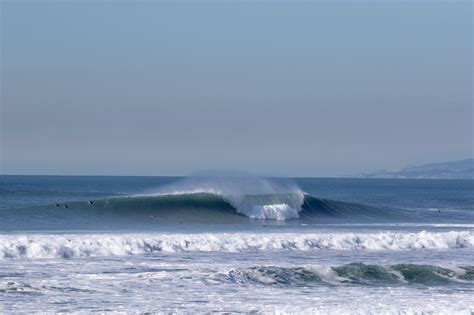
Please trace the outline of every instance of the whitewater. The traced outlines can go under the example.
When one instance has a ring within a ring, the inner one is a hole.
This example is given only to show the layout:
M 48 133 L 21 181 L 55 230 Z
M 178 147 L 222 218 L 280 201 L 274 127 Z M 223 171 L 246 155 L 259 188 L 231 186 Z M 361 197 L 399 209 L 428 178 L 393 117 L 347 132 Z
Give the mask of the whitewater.
M 30 259 L 116 256 L 150 254 L 164 252 L 201 251 L 208 252 L 231 252 L 286 251 L 349 250 L 391 250 L 395 251 L 423 249 L 474 249 L 474 231 L 429 232 L 423 231 L 416 233 L 399 233 L 387 232 L 365 233 L 293 233 L 214 233 L 186 234 L 180 233 L 164 234 L 160 233 L 140 234 L 131 233 L 123 234 L 71 234 L 51 235 L 37 234 L 25 236 L 9 235 L 0 235 L 0 259 L 22 258 Z
M 239 313 L 390 314 L 471 314 L 474 310 L 474 186 L 471 180 L 436 181 L 287 178 L 213 177 L 180 178 L 160 177 L 88 177 L 0 176 L 0 313 L 59 313 L 78 312 Z

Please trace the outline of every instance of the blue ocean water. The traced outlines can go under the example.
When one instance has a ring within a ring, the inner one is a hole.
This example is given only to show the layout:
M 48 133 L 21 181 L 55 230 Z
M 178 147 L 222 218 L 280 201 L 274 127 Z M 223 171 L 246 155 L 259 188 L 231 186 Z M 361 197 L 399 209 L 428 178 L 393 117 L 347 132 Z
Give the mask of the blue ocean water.
M 74 312 L 81 311 L 124 312 L 274 312 L 357 313 L 473 313 L 474 307 L 474 180 L 410 180 L 366 179 L 200 177 L 191 178 L 159 177 L 4 176 L 0 176 L 0 312 Z

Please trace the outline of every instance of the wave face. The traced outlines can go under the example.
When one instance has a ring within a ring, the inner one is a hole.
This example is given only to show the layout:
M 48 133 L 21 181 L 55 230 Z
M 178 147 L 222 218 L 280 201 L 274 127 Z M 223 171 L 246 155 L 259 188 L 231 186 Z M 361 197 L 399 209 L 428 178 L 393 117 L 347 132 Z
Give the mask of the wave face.
M 304 194 L 287 194 L 243 195 L 235 195 L 223 196 L 216 194 L 204 192 L 195 192 L 197 193 L 167 194 L 149 196 L 143 195 L 108 199 L 95 201 L 93 207 L 114 210 L 128 210 L 132 209 L 136 210 L 155 209 L 157 215 L 162 215 L 164 218 L 174 216 L 180 213 L 185 217 L 187 212 L 188 216 L 194 214 L 188 210 L 199 209 L 199 214 L 193 213 L 203 219 L 206 218 L 212 220 L 212 215 L 221 216 L 226 214 L 231 215 L 240 215 L 251 219 L 270 220 L 278 220 L 280 221 L 299 218 L 305 198 Z M 74 203 L 68 206 L 73 208 L 77 206 L 84 208 L 88 203 L 82 203 L 79 205 Z M 200 221 L 197 216 L 196 220 Z
M 296 223 L 356 222 L 406 220 L 411 217 L 401 210 L 391 208 L 377 207 L 318 198 L 301 193 L 246 195 L 220 195 L 208 192 L 181 192 L 177 193 L 150 195 L 141 195 L 125 197 L 117 197 L 95 201 L 92 205 L 88 202 L 69 203 L 66 210 L 60 206 L 57 210 L 53 204 L 49 209 L 53 211 L 58 210 L 59 214 L 63 215 L 68 213 L 78 215 L 96 212 L 96 216 L 110 215 L 132 219 L 142 218 L 146 220 L 155 219 L 155 222 L 175 224 L 179 223 L 214 224 L 238 224 L 253 223 L 248 219 L 261 220 L 268 220 L 278 222 L 290 220 Z
M 30 259 L 63 258 L 136 255 L 165 252 L 251 252 L 281 251 L 352 250 L 386 250 L 390 251 L 428 249 L 458 249 L 474 247 L 474 232 L 467 231 L 435 232 L 423 232 L 414 233 L 397 233 L 389 232 L 367 233 L 236 233 L 165 234 L 85 234 L 39 235 L 34 234 L 22 236 L 8 235 L 0 235 L 0 259 Z
M 174 184 L 165 186 L 156 191 L 138 195 L 123 197 L 116 197 L 90 202 L 79 202 L 70 204 L 66 207 L 70 210 L 96 211 L 100 214 L 113 214 L 142 216 L 159 220 L 163 223 L 191 223 L 232 224 L 249 223 L 248 219 L 281 221 L 290 220 L 298 220 L 304 222 L 319 222 L 330 219 L 339 220 L 343 219 L 362 222 L 367 219 L 390 220 L 407 217 L 401 210 L 355 204 L 318 198 L 309 195 L 290 182 L 278 182 L 261 179 L 215 179 L 197 178 L 199 179 L 187 179 Z M 63 214 L 62 204 L 59 209 Z
M 224 276 L 230 281 L 242 285 L 247 284 L 287 286 L 338 285 L 350 284 L 355 285 L 386 286 L 389 285 L 394 286 L 411 284 L 433 286 L 455 284 L 453 283 L 474 284 L 474 266 L 442 267 L 434 265 L 405 264 L 385 265 L 374 265 L 359 263 L 352 263 L 340 266 L 316 266 L 294 267 L 291 268 L 268 266 L 234 269 L 227 272 Z
M 235 178 L 231 180 L 217 177 L 219 178 L 189 178 L 180 182 L 162 188 L 155 194 L 158 196 L 181 195 L 185 199 L 194 194 L 208 194 L 218 196 L 228 203 L 239 213 L 253 219 L 264 219 L 283 220 L 299 218 L 299 213 L 304 201 L 304 195 L 303 191 L 291 182 L 277 182 L 264 179 L 254 178 Z

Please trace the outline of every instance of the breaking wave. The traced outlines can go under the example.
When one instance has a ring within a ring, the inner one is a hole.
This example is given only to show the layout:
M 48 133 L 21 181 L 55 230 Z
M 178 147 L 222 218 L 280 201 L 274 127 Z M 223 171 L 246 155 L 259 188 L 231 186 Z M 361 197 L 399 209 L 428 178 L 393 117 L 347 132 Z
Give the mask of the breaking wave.
M 406 218 L 410 217 L 404 210 L 382 207 L 378 207 L 338 201 L 314 197 L 296 189 L 285 189 L 273 187 L 262 189 L 231 190 L 227 191 L 214 189 L 201 185 L 198 189 L 179 190 L 121 197 L 114 197 L 106 199 L 71 203 L 67 205 L 55 205 L 61 214 L 75 210 L 123 215 L 128 214 L 134 214 L 137 218 L 144 215 L 147 219 L 151 217 L 165 223 L 235 223 L 250 222 L 242 218 L 261 220 L 270 220 L 281 221 L 297 219 L 304 222 L 321 222 L 325 219 L 339 219 L 343 218 L 357 222 L 363 222 L 367 219 L 389 220 Z M 50 209 L 54 208 L 53 204 Z
M 353 222 L 368 222 L 367 220 L 387 221 L 394 220 L 408 220 L 411 216 L 405 211 L 397 209 L 371 206 L 319 198 L 302 193 L 263 194 L 255 195 L 223 195 L 207 192 L 184 192 L 178 193 L 116 197 L 100 200 L 95 200 L 92 205 L 87 201 L 67 204 L 67 209 L 62 208 L 62 205 L 57 205 L 59 215 L 70 214 L 75 216 L 85 212 L 103 215 L 133 216 L 135 218 L 155 219 L 163 223 L 233 224 L 250 223 L 248 219 L 281 221 L 290 220 L 306 223 L 339 222 L 343 219 Z M 55 210 L 53 205 L 50 210 Z
M 81 201 L 18 209 L 15 209 L 15 216 L 6 216 L 3 225 L 13 229 L 17 226 L 33 225 L 45 230 L 62 228 L 66 222 L 69 229 L 107 229 L 117 227 L 146 227 L 186 225 L 260 225 L 340 223 L 364 223 L 451 222 L 465 222 L 473 217 L 470 212 L 463 217 L 457 217 L 449 213 L 435 213 L 377 206 L 373 206 L 319 198 L 307 194 L 290 182 L 261 179 L 214 179 L 189 179 L 139 195 L 110 197 L 105 199 Z M 20 221 L 14 217 L 21 217 L 25 219 Z M 22 225 L 18 223 L 26 222 Z
M 234 178 L 231 180 L 222 177 L 208 178 L 201 178 L 189 178 L 168 186 L 163 187 L 153 194 L 158 197 L 176 196 L 185 200 L 192 197 L 197 194 L 208 194 L 209 197 L 213 196 L 221 199 L 233 208 L 238 213 L 253 219 L 264 219 L 283 220 L 299 218 L 299 213 L 304 202 L 304 194 L 302 190 L 293 183 L 288 181 L 271 181 L 266 179 L 256 178 Z
M 0 259 L 35 259 L 133 255 L 156 254 L 163 252 L 191 252 L 195 251 L 210 252 L 245 252 L 278 251 L 357 250 L 391 250 L 395 251 L 425 249 L 457 249 L 474 247 L 474 231 L 430 232 L 424 231 L 416 233 L 400 233 L 388 232 L 366 233 L 218 233 L 174 234 L 152 233 L 133 234 L 72 234 L 50 235 L 40 234 L 18 235 L 0 235 Z
M 441 285 L 446 285 L 454 283 L 474 284 L 474 266 L 441 267 L 434 265 L 405 264 L 385 265 L 374 265 L 359 263 L 352 263 L 340 266 L 321 266 L 287 267 L 265 266 L 235 269 L 230 270 L 222 275 L 228 281 L 243 285 L 247 284 L 289 286 L 334 285 L 342 285 L 346 284 L 355 285 L 369 285 L 373 286 L 382 285 L 407 285 L 412 284 L 432 286 Z

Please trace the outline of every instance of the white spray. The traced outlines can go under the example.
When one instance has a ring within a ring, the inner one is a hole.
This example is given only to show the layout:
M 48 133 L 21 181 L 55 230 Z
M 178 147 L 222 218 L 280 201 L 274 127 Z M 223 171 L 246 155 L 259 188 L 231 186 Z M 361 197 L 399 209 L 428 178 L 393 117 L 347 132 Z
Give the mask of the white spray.
M 165 186 L 154 192 L 150 195 L 173 195 L 203 193 L 215 194 L 220 196 L 234 207 L 238 213 L 257 219 L 265 219 L 282 220 L 298 218 L 301 207 L 304 201 L 304 192 L 294 183 L 288 180 L 276 179 L 269 179 L 246 177 L 194 177 L 185 179 L 169 185 Z

